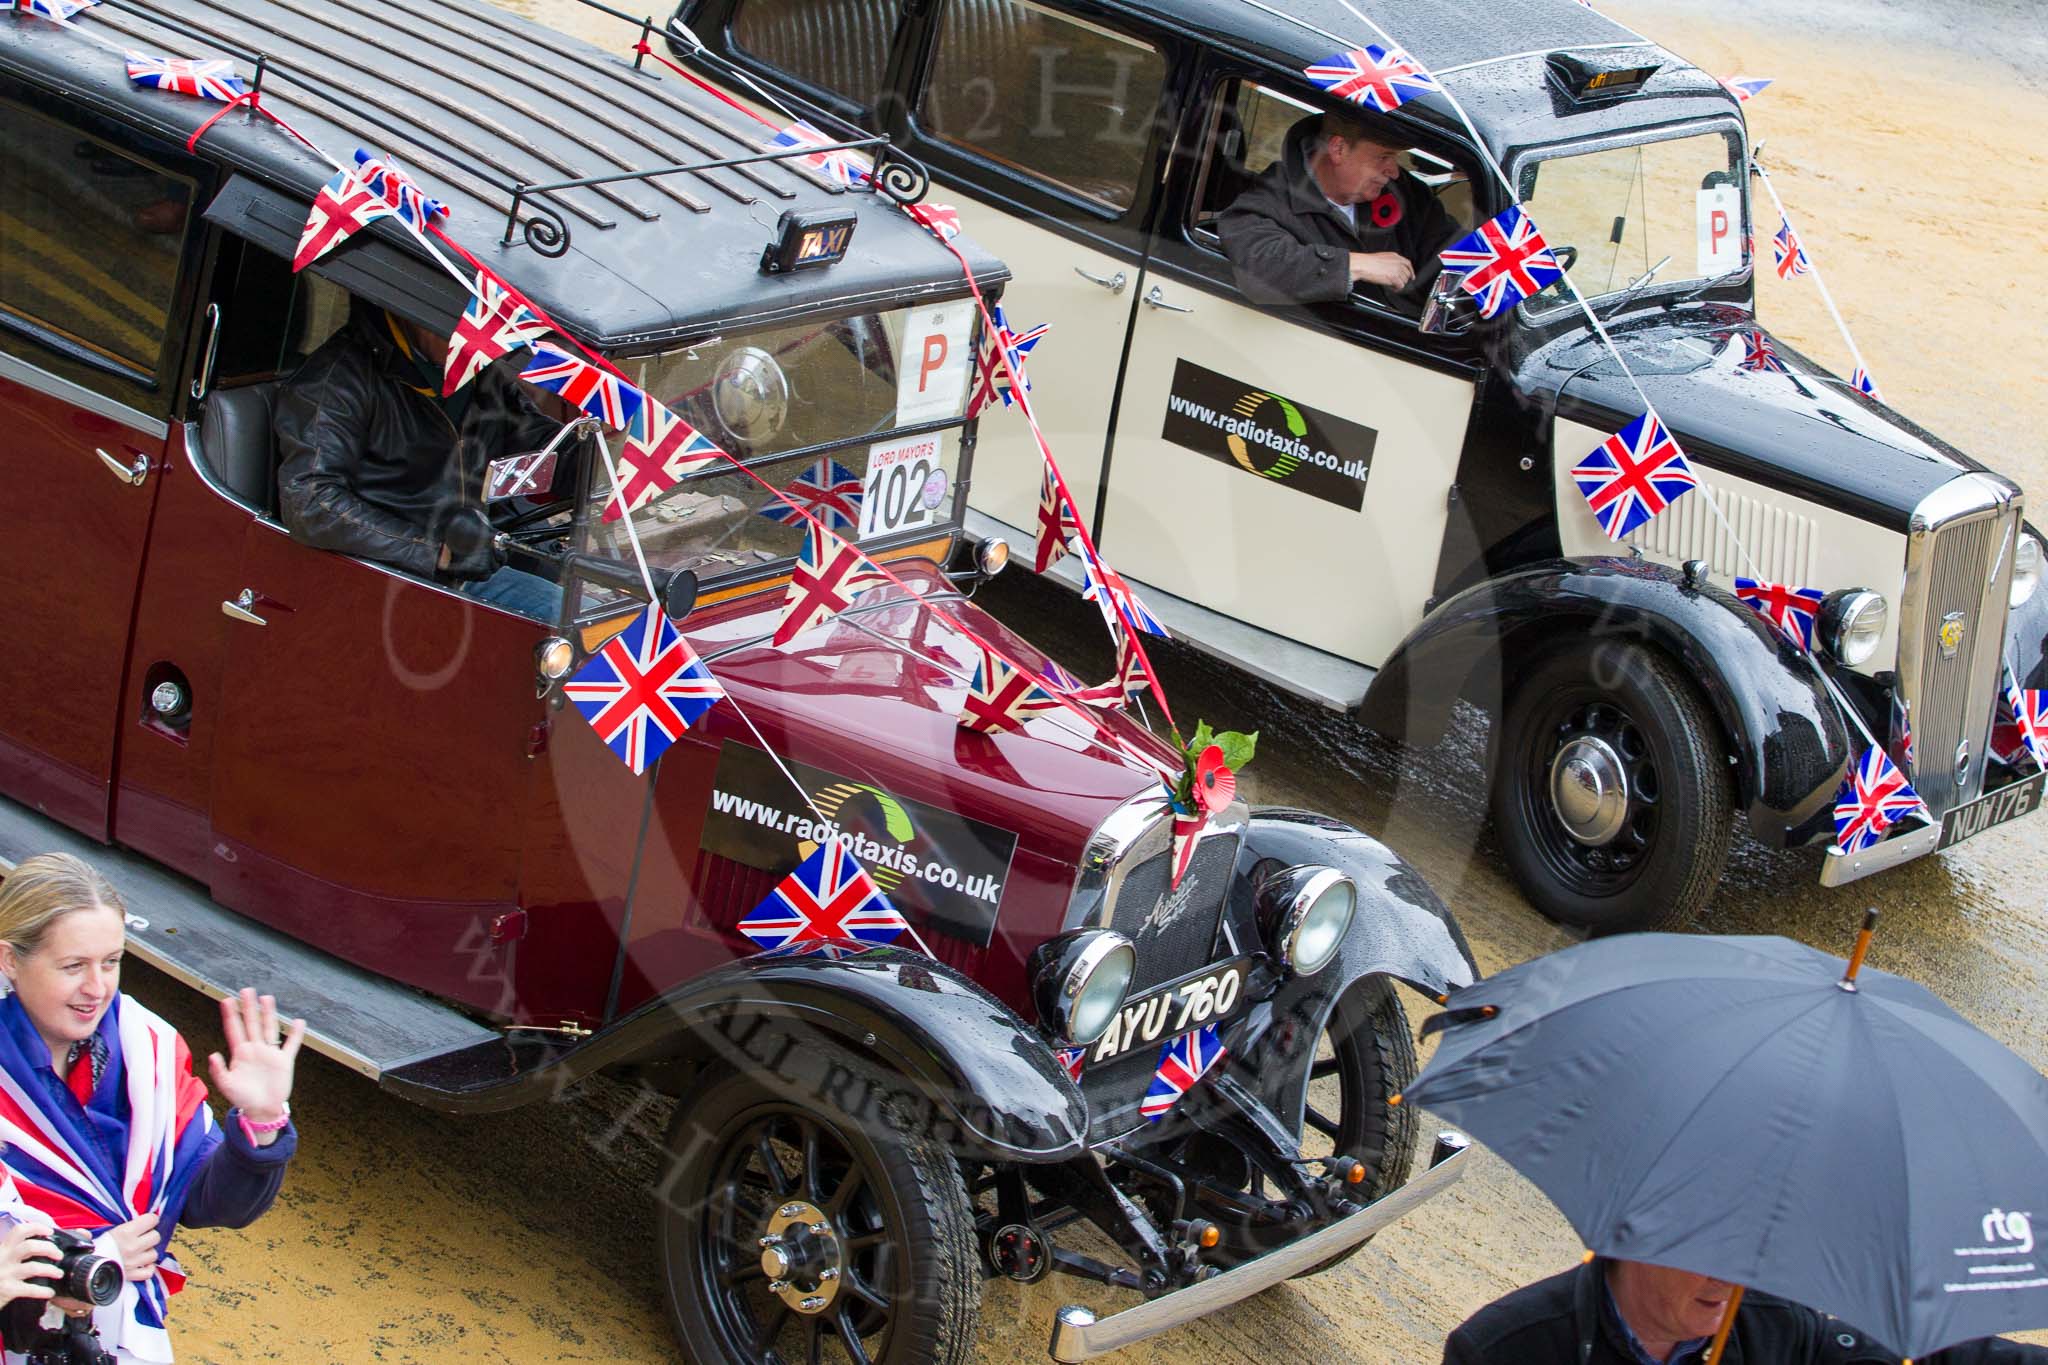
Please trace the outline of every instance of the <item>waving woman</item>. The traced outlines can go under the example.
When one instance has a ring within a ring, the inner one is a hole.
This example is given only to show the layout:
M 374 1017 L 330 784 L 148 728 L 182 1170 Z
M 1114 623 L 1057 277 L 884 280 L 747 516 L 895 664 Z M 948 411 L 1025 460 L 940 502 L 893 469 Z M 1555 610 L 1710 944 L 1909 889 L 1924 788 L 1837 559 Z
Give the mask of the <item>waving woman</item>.
M 168 1247 L 178 1226 L 245 1226 L 271 1206 L 296 1143 L 287 1101 L 305 1022 L 296 1020 L 281 1037 L 273 999 L 247 990 L 221 1003 L 229 1055 L 208 1058 L 214 1087 L 231 1106 L 226 1124 L 216 1123 L 184 1041 L 171 1026 L 118 989 L 125 937 L 125 907 L 109 883 L 82 860 L 61 853 L 26 859 L 0 882 L 0 967 L 10 991 L 0 1002 L 0 1155 L 28 1206 L 57 1226 L 90 1233 L 100 1253 L 120 1262 L 129 1281 L 118 1301 L 101 1309 L 59 1298 L 57 1306 L 80 1316 L 91 1311 L 103 1346 L 124 1361 L 164 1362 L 173 1359 L 165 1324 L 168 1299 L 184 1282 Z

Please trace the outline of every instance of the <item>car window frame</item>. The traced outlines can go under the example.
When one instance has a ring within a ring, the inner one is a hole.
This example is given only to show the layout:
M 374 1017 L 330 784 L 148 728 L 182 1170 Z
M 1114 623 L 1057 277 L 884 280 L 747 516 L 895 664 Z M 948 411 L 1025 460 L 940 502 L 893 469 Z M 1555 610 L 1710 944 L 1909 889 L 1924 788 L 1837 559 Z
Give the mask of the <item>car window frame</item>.
M 896 19 L 877 84 L 875 104 L 867 105 L 808 81 L 742 44 L 734 30 L 734 22 L 748 0 L 728 0 L 716 18 L 716 28 L 708 34 L 699 32 L 700 38 L 709 38 L 731 64 L 798 94 L 803 100 L 867 129 L 878 127 L 886 106 L 897 98 L 902 55 L 907 38 L 927 22 L 927 8 L 910 0 L 895 0 Z

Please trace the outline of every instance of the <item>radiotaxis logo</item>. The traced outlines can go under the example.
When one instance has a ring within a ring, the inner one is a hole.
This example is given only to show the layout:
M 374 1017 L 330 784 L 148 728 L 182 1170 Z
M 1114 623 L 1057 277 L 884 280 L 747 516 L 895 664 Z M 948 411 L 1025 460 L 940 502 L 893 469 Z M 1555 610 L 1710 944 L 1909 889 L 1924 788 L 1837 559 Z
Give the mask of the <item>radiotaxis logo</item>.
M 917 836 L 916 826 L 901 803 L 879 788 L 865 784 L 839 781 L 811 792 L 811 804 L 833 825 L 844 827 L 850 818 L 871 814 L 878 817 L 889 836 L 901 845 L 909 845 Z M 868 868 L 871 878 L 887 893 L 893 892 L 903 880 L 905 872 L 883 863 Z M 807 859 L 818 846 L 816 840 L 799 840 L 800 856 Z
M 1247 391 L 1232 407 L 1244 424 L 1262 429 L 1267 425 L 1260 420 L 1260 411 L 1269 404 L 1277 406 L 1286 430 L 1297 442 L 1307 435 L 1307 423 L 1300 410 L 1285 398 L 1269 392 Z M 1226 443 L 1234 460 L 1247 471 L 1275 480 L 1284 480 L 1302 465 L 1302 457 L 1289 448 L 1266 446 L 1266 452 L 1272 456 L 1271 463 L 1262 468 L 1254 459 L 1251 446 L 1236 429 L 1226 434 Z
M 1281 487 L 1355 511 L 1360 509 L 1378 433 L 1369 427 L 1283 396 L 1243 378 L 1232 378 L 1182 359 L 1177 361 L 1162 420 L 1161 439 Z

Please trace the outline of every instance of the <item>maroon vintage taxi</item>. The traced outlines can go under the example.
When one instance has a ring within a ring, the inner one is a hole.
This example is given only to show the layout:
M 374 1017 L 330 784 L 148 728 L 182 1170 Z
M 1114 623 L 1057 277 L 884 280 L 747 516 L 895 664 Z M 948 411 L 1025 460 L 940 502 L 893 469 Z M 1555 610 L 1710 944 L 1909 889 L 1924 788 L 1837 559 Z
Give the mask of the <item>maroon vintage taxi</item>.
M 1371 837 L 1311 811 L 1225 806 L 1175 882 L 1167 789 L 1137 753 L 1182 758 L 1124 711 L 1041 715 L 998 735 L 958 723 L 982 640 L 1046 678 L 1054 664 L 970 601 L 1006 550 L 962 532 L 977 426 L 967 402 L 982 314 L 1007 272 L 962 236 L 962 261 L 905 213 L 926 177 L 882 140 L 844 133 L 874 172 L 840 184 L 737 107 L 627 54 L 611 56 L 473 0 L 394 8 L 357 0 L 121 0 L 67 19 L 0 13 L 0 466 L 0 560 L 12 661 L 0 675 L 0 857 L 66 847 L 105 867 L 130 901 L 132 951 L 200 990 L 268 980 L 324 1052 L 404 1098 L 455 1112 L 533 1104 L 597 1073 L 631 1076 L 678 1098 L 657 1210 L 671 1317 L 690 1360 L 959 1361 L 971 1349 L 980 1278 L 1071 1274 L 1148 1300 L 1117 1314 L 1070 1305 L 1049 1325 L 1058 1359 L 1085 1360 L 1345 1257 L 1388 1220 L 1457 1177 L 1450 1139 L 1412 1181 L 1416 1117 L 1385 1102 L 1413 1074 L 1412 1040 L 1394 982 L 1440 998 L 1476 975 L 1455 920 L 1417 874 Z M 487 507 L 501 554 L 561 594 L 549 620 L 476 599 L 445 579 L 306 544 L 281 510 L 274 408 L 310 355 L 366 315 L 449 335 L 470 295 L 395 218 L 372 224 L 298 274 L 290 264 L 316 193 L 354 148 L 377 148 L 447 206 L 446 235 L 729 455 L 610 521 L 611 477 L 588 433 Z M 565 683 L 653 597 L 728 696 L 639 774 L 565 700 Z M 800 937 L 768 948 L 739 926 L 819 846 L 837 842 L 868 870 L 911 930 L 892 944 Z M 782 648 L 771 641 L 803 536 L 773 493 L 833 487 L 852 540 L 896 577 Z M 216 103 L 130 80 L 122 52 L 228 61 L 261 105 Z

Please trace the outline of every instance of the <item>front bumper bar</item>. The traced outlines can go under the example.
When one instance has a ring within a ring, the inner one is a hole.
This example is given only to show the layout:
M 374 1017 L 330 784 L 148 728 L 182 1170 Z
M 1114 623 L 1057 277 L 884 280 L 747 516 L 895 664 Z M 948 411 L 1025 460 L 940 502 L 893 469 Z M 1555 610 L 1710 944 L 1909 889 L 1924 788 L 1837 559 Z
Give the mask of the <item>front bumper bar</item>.
M 1437 1139 L 1442 1157 L 1424 1173 L 1370 1205 L 1303 1238 L 1208 1279 L 1103 1319 L 1083 1305 L 1069 1304 L 1057 1311 L 1049 1345 L 1051 1359 L 1069 1365 L 1121 1349 L 1244 1299 L 1351 1248 L 1459 1181 L 1469 1154 L 1463 1137 L 1446 1133 Z

